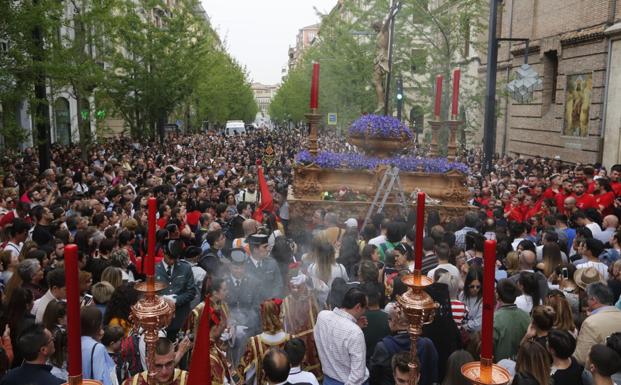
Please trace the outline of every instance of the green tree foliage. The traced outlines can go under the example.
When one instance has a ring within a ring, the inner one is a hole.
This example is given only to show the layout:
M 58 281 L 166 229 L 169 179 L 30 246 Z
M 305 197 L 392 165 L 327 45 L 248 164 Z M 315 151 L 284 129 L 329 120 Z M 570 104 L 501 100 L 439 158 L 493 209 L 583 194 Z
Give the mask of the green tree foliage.
M 94 111 L 106 111 L 105 116 L 122 118 L 133 137 L 154 137 L 165 123 L 185 120 L 185 128 L 197 128 L 203 120 L 224 121 L 231 119 L 253 120 L 258 109 L 245 70 L 226 53 L 216 33 L 202 16 L 195 11 L 199 0 L 176 0 L 174 7 L 170 7 L 162 0 L 27 0 L 0 2 L 0 40 L 8 42 L 9 52 L 0 52 L 0 104 L 2 108 L 1 132 L 10 145 L 16 145 L 24 139 L 16 134 L 20 131 L 17 113 L 24 100 L 33 102 L 33 84 L 38 69 L 43 71 L 50 91 L 47 100 L 39 102 L 51 103 L 60 92 L 69 92 L 81 105 L 77 114 L 81 143 L 86 150 L 90 141 L 90 126 L 104 117 Z M 41 28 L 45 45 L 40 64 L 32 60 L 37 52 L 30 32 L 36 25 Z
M 462 67 L 462 92 L 459 99 L 468 126 L 474 125 L 481 107 L 483 90 L 477 76 L 469 76 L 465 70 L 469 62 L 463 58 L 468 56 L 467 48 L 481 52 L 483 48 L 475 44 L 474 38 L 484 30 L 483 21 L 486 1 L 480 0 L 442 0 L 432 7 L 429 0 L 402 0 L 400 10 L 396 16 L 392 76 L 390 90 L 393 95 L 397 76 L 403 77 L 406 99 L 403 117 L 407 117 L 410 108 L 416 106 L 429 116 L 433 109 L 434 79 L 437 74 L 444 74 L 443 110 L 445 119 L 450 103 L 451 90 L 450 81 L 452 70 L 457 67 Z M 320 113 L 339 112 L 339 120 L 347 125 L 362 113 L 374 111 L 375 101 L 372 78 L 376 51 L 376 34 L 371 26 L 386 17 L 390 6 L 390 0 L 376 0 L 368 1 L 344 0 L 341 7 L 322 17 L 318 41 L 305 51 L 299 62 L 288 74 L 270 106 L 270 115 L 277 120 L 285 120 L 289 116 L 294 120 L 301 120 L 308 107 L 309 91 L 311 75 L 310 62 L 317 59 L 321 64 L 320 89 Z M 395 97 L 390 97 L 390 108 L 395 104 Z

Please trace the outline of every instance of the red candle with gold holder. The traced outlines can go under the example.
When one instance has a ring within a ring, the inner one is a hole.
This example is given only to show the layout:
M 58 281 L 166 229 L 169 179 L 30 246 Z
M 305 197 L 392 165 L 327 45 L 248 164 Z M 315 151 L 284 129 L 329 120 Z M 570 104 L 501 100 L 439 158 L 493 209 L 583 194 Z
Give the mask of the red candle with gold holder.
M 481 339 L 481 361 L 468 363 L 462 366 L 461 370 L 463 375 L 473 384 L 478 385 L 506 385 L 510 380 L 510 376 L 508 371 L 504 368 L 493 363 L 493 316 L 495 304 L 495 280 L 496 258 L 496 240 L 486 240 L 484 247 L 484 258 L 483 267 L 484 271 L 483 282 L 483 309 Z
M 483 311 L 482 320 L 481 343 L 481 358 L 493 359 L 493 319 L 495 303 L 495 276 L 496 254 L 496 240 L 486 240 L 484 247 L 484 256 L 483 267 L 484 271 L 483 280 Z
M 81 342 L 80 319 L 80 299 L 78 263 L 78 249 L 76 244 L 66 244 L 64 254 L 65 266 L 66 296 L 67 316 L 67 357 L 68 385 L 80 385 L 84 384 L 91 385 L 100 384 L 100 382 L 82 378 L 82 361 Z
M 156 221 L 157 199 L 151 196 L 148 200 L 148 231 L 147 235 L 148 241 L 147 254 L 145 264 L 145 275 L 150 276 L 154 276 L 155 264 L 155 254 L 156 232 Z
M 310 107 L 312 110 L 318 108 L 318 104 L 319 82 L 319 71 L 320 67 L 318 62 L 313 62 L 312 75 L 311 89 L 310 102 Z
M 436 78 L 436 83 L 434 113 L 435 118 L 438 122 L 440 120 L 441 112 L 442 95 L 443 81 L 443 76 L 441 75 L 437 75 Z
M 458 102 L 459 94 L 460 82 L 461 70 L 458 68 L 456 68 L 453 73 L 453 82 L 452 105 L 452 111 L 451 115 L 453 120 L 457 119 L 459 108 L 458 109 L 459 100 Z
M 144 293 L 142 298 L 135 304 L 131 308 L 130 321 L 136 334 L 142 327 L 146 348 L 146 358 L 148 378 L 148 384 L 155 384 L 155 378 L 156 374 L 155 365 L 155 348 L 159 335 L 159 331 L 169 325 L 174 315 L 175 309 L 174 303 L 166 301 L 156 293 L 166 288 L 167 284 L 159 281 L 155 281 L 155 235 L 156 219 L 155 215 L 156 207 L 156 198 L 151 197 L 148 201 L 148 246 L 145 266 L 146 282 L 139 282 L 134 286 L 136 290 Z
M 426 287 L 432 284 L 432 280 L 426 276 L 422 275 L 420 270 L 416 269 L 413 274 L 408 275 L 402 278 L 402 282 L 409 287 L 408 291 L 402 295 L 397 297 L 397 301 L 398 305 L 405 315 L 409 324 L 408 332 L 411 344 L 410 351 L 412 357 L 417 357 L 417 341 L 423 332 L 423 326 L 433 322 L 436 311 L 439 306 L 424 289 Z M 409 385 L 417 385 L 420 369 L 414 360 L 408 364 L 409 368 Z
M 422 270 L 423 246 L 422 248 L 423 240 L 424 225 L 425 205 L 426 195 L 423 191 L 417 193 L 417 210 L 415 238 L 415 270 Z

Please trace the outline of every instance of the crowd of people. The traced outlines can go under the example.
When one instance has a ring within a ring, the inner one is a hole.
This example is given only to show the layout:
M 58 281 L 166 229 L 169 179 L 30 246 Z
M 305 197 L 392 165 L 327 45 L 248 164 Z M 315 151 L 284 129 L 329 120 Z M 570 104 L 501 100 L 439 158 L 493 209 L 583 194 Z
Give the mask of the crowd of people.
M 143 333 L 130 316 L 132 307 L 141 297 L 134 284 L 144 279 L 147 242 L 147 199 L 157 198 L 156 279 L 167 284 L 159 294 L 174 306 L 174 316 L 156 344 L 153 370 L 159 385 L 185 385 L 192 361 L 205 360 L 215 384 L 407 384 L 411 360 L 419 366 L 419 384 L 467 385 L 461 371 L 462 364 L 480 359 L 482 316 L 483 269 L 495 268 L 494 361 L 508 370 L 514 384 L 621 384 L 621 230 L 621 166 L 563 164 L 559 159 L 497 157 L 492 173 L 481 175 L 481 153 L 473 149 L 459 157 L 471 168 L 465 182 L 471 193 L 471 209 L 459 218 L 442 218 L 433 205 L 427 208 L 422 266 L 414 266 L 415 214 L 399 219 L 378 214 L 362 229 L 360 218 L 339 218 L 338 213 L 318 209 L 299 235 L 291 232 L 287 193 L 293 177 L 294 154 L 305 145 L 303 131 L 256 131 L 243 136 L 228 137 L 216 134 L 172 135 L 162 144 L 118 139 L 95 145 L 86 156 L 75 146 L 52 146 L 52 167 L 39 174 L 36 152 L 29 148 L 2 158 L 3 176 L 0 192 L 0 279 L 2 283 L 0 314 L 0 385 L 61 384 L 67 381 L 67 328 L 65 296 L 64 246 L 71 243 L 77 244 L 80 268 L 82 365 L 84 378 L 100 380 L 104 385 L 148 383 Z M 426 290 L 438 305 L 433 322 L 424 326 L 414 357 L 410 354 L 409 322 L 397 299 L 408 290 L 402 278 L 418 268 L 434 282 Z M 210 358 L 194 354 L 204 311 L 210 312 Z M 488 239 L 497 240 L 496 266 L 483 266 L 484 242 Z M 323 134 L 319 146 L 337 151 L 348 148 L 341 138 Z M 259 186 L 263 180 L 259 168 L 274 204 L 265 209 Z

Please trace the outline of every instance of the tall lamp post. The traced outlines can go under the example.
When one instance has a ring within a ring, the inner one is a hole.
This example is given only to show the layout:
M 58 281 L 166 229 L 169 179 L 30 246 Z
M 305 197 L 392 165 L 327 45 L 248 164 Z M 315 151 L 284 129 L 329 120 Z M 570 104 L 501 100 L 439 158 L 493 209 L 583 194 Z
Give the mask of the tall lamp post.
M 493 166 L 496 141 L 496 87 L 497 65 L 498 43 L 501 41 L 514 41 L 526 43 L 524 54 L 524 64 L 518 69 L 517 79 L 508 84 L 508 91 L 515 100 L 521 103 L 527 102 L 532 99 L 535 87 L 541 84 L 541 80 L 539 76 L 528 64 L 529 39 L 525 38 L 497 38 L 496 24 L 498 11 L 498 5 L 504 0 L 490 0 L 490 11 L 487 55 L 488 59 L 486 79 L 486 99 L 484 117 L 484 172 L 489 173 L 493 171 Z

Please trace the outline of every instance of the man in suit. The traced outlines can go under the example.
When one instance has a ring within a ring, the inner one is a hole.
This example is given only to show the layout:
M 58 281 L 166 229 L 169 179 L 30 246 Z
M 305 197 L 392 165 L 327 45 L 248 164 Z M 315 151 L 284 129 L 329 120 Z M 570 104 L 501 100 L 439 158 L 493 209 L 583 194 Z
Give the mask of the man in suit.
M 164 243 L 164 258 L 156 265 L 155 274 L 156 280 L 167 283 L 168 287 L 161 291 L 160 294 L 175 303 L 175 315 L 171 323 L 167 329 L 168 338 L 173 342 L 176 338 L 178 332 L 191 310 L 191 302 L 197 294 L 194 281 L 194 277 L 191 264 L 184 260 L 179 260 L 179 257 L 183 254 L 182 241 L 178 240 L 169 240 Z
M 231 250 L 231 256 L 230 273 L 225 277 L 228 293 L 225 300 L 230 310 L 230 315 L 232 323 L 236 325 L 236 338 L 232 348 L 231 357 L 234 367 L 239 362 L 248 338 L 260 332 L 260 325 L 258 317 L 260 302 L 260 284 L 254 276 L 250 276 L 246 274 L 246 265 L 248 262 L 248 257 L 242 248 L 239 248 Z
M 246 263 L 246 271 L 248 275 L 257 279 L 260 284 L 260 289 L 261 295 L 259 303 L 266 299 L 273 298 L 280 298 L 283 294 L 283 283 L 279 268 L 276 261 L 269 255 L 268 236 L 263 234 L 253 234 L 247 238 L 251 254 L 249 259 Z
M 598 344 L 604 344 L 607 337 L 616 332 L 621 332 L 621 311 L 613 306 L 614 298 L 612 293 L 605 283 L 599 282 L 589 284 L 586 288 L 588 311 L 590 315 L 583 322 L 577 338 L 577 345 L 574 353 L 574 357 L 580 365 L 584 365 L 587 359 L 592 346 Z
M 237 214 L 231 221 L 231 226 L 232 230 L 233 238 L 243 238 L 245 235 L 243 227 L 243 222 L 251 218 L 252 212 L 252 205 L 247 202 L 241 202 L 237 204 Z

